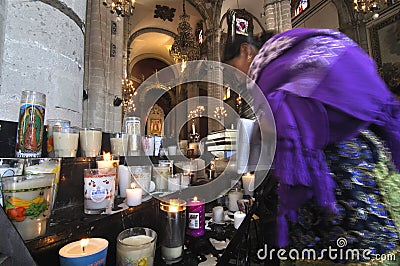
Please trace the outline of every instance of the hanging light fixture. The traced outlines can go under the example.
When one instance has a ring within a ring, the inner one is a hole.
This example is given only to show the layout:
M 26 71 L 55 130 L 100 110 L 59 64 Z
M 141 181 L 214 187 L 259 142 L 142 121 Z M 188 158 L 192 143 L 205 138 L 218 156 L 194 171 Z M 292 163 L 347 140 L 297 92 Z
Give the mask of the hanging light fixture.
M 199 59 L 200 55 L 199 47 L 194 35 L 192 32 L 192 28 L 189 22 L 190 16 L 186 14 L 185 7 L 185 0 L 183 0 L 183 14 L 179 18 L 180 21 L 177 28 L 178 34 L 175 38 L 170 50 L 169 49 L 170 54 L 176 63 L 184 63 L 189 60 L 194 60 Z
M 383 6 L 387 4 L 387 0 L 353 0 L 354 6 L 355 11 L 358 12 L 365 12 L 363 13 L 371 12 L 375 13 L 376 12 Z
M 135 1 L 137 0 L 103 0 L 103 5 L 110 8 L 110 12 L 114 14 L 115 13 L 119 16 L 123 17 L 132 15 L 135 8 Z
M 135 89 L 134 84 L 132 80 L 127 77 L 128 78 L 122 79 L 122 96 L 123 100 L 122 105 L 123 110 L 122 111 L 123 115 L 130 112 L 134 112 L 136 109 L 136 107 L 134 103 L 134 98 L 137 94 L 136 87 Z

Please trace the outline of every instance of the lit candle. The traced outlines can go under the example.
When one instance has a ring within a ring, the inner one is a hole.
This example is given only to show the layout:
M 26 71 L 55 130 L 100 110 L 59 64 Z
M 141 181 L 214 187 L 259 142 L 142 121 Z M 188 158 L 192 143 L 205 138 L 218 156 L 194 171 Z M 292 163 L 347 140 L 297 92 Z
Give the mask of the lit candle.
M 205 231 L 205 205 L 204 200 L 201 200 L 196 197 L 193 198 L 188 201 L 187 209 L 188 215 L 188 223 L 187 234 L 195 237 L 202 236 L 204 235 Z
M 117 155 L 112 155 L 109 153 L 103 153 L 103 155 L 101 156 L 96 157 L 96 160 L 97 168 L 117 168 L 119 164 L 119 160 Z
M 186 202 L 182 200 L 174 199 L 170 199 L 168 203 L 160 202 L 161 216 L 161 220 L 162 226 L 166 229 L 162 231 L 161 244 L 161 253 L 164 260 L 167 264 L 171 264 L 180 261 L 182 257 L 183 248 L 185 232 L 186 210 Z
M 141 204 L 142 200 L 142 189 L 138 187 L 137 189 L 135 183 L 131 183 L 131 188 L 129 189 L 128 187 L 126 190 L 126 204 L 129 206 L 137 206 Z
M 245 218 L 246 216 L 246 214 L 240 211 L 238 211 L 234 213 L 234 226 L 237 230 L 238 229 Z
M 86 239 L 82 239 L 80 242 L 80 244 L 82 251 L 82 253 L 86 253 L 86 249 L 88 245 L 89 241 L 89 240 L 88 238 L 84 238 Z
M 105 265 L 106 261 L 107 252 L 108 246 L 108 242 L 106 239 L 98 238 L 88 238 L 73 242 L 66 245 L 59 250 L 60 261 L 60 265 L 63 266 L 95 265 Z
M 242 175 L 242 182 L 244 190 L 244 194 L 247 195 L 253 196 L 254 188 L 255 175 L 250 173 L 245 173 L 247 174 Z

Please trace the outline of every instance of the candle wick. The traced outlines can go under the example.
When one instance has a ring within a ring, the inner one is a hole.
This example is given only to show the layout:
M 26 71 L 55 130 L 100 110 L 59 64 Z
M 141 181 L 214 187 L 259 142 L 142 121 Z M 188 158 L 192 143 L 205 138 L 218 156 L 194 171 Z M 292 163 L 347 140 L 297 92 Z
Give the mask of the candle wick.
M 82 247 L 82 252 L 85 253 L 85 246 Z

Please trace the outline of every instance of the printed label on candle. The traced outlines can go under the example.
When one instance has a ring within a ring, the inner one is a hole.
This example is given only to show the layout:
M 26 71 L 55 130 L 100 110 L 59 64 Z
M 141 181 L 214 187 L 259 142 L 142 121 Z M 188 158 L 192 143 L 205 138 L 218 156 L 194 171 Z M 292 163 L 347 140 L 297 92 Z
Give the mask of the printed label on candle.
M 198 213 L 189 213 L 189 223 L 188 227 L 191 229 L 199 229 L 200 227 L 200 221 L 199 223 L 200 218 L 200 214 Z
M 111 174 L 97 174 L 92 175 L 84 175 L 84 191 L 85 209 L 103 209 L 108 207 L 112 200 L 114 192 L 115 184 L 115 175 Z
M 94 202 L 99 203 L 103 201 L 107 196 L 107 192 L 106 188 L 98 186 L 93 190 L 90 191 L 90 197 Z

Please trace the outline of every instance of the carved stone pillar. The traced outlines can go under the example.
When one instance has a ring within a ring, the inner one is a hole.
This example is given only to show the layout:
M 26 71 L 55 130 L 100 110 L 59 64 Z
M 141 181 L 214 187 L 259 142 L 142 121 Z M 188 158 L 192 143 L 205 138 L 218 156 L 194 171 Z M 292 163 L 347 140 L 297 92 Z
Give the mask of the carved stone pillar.
M 221 66 L 217 69 L 207 69 L 207 79 L 212 82 L 208 82 L 207 93 L 208 97 L 213 97 L 222 101 L 223 101 L 223 86 L 219 85 L 223 83 L 223 67 Z M 221 60 L 220 48 L 221 32 L 220 28 L 206 31 L 207 36 L 206 39 L 207 40 L 208 60 L 219 61 Z M 214 131 L 223 129 L 222 124 L 215 120 L 214 120 L 212 115 L 215 110 L 208 110 L 208 117 L 211 119 L 208 119 L 208 133 Z M 223 123 L 223 118 L 221 122 Z
M 292 28 L 291 17 L 290 0 L 264 0 L 264 8 L 266 27 L 267 30 L 273 30 L 277 32 L 282 32 L 288 30 Z
M 106 132 L 121 131 L 121 118 L 122 106 L 117 107 L 113 106 L 113 101 L 115 96 L 122 97 L 121 85 L 122 73 L 122 56 L 124 48 L 123 41 L 123 20 L 110 13 L 108 9 L 102 5 L 102 3 L 96 0 L 89 0 L 87 11 L 88 23 L 87 28 L 85 53 L 87 70 L 85 73 L 85 88 L 88 93 L 88 98 L 84 103 L 83 122 L 83 126 L 101 128 Z

